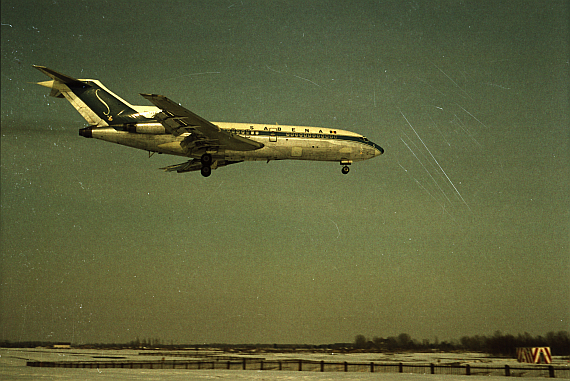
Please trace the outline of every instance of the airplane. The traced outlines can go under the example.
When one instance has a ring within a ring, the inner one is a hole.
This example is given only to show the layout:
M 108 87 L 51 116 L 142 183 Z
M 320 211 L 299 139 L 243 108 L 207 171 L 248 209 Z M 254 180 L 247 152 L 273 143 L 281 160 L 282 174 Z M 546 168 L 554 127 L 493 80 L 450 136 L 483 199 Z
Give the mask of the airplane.
M 43 66 L 32 65 L 52 80 L 36 83 L 51 89 L 50 95 L 59 98 L 66 98 L 90 125 L 79 130 L 79 135 L 86 138 L 94 138 L 147 151 L 150 157 L 155 153 L 189 157 L 188 161 L 160 169 L 181 173 L 199 170 L 204 177 L 208 177 L 213 169 L 245 161 L 296 160 L 330 161 L 342 164 L 342 173 L 347 174 L 351 163 L 373 158 L 384 153 L 383 148 L 357 133 L 334 128 L 246 123 L 210 122 L 162 95 L 141 93 L 153 106 L 139 106 L 130 104 L 106 88 L 100 81 L 91 79 L 76 79 Z

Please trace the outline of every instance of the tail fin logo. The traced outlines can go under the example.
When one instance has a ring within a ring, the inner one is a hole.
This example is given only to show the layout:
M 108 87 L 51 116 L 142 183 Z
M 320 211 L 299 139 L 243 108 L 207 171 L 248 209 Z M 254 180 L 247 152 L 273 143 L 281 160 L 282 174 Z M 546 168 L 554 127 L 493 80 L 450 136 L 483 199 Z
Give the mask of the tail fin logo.
M 90 125 L 103 126 L 107 126 L 110 124 L 126 124 L 141 121 L 147 121 L 154 116 L 158 112 L 155 107 L 145 106 L 133 106 L 106 88 L 100 81 L 91 79 L 76 79 L 42 66 L 35 65 L 34 67 L 52 79 L 51 81 L 39 82 L 38 84 L 50 88 L 52 91 L 50 95 L 58 97 L 65 97 L 73 106 L 87 121 Z
M 110 115 L 111 111 L 109 105 L 100 97 L 99 92 L 102 90 L 100 89 L 96 89 L 95 92 L 95 94 L 99 101 L 105 105 L 107 109 L 107 111 L 103 111 L 103 113 L 107 118 L 110 121 L 114 120 L 112 119 L 114 118 Z

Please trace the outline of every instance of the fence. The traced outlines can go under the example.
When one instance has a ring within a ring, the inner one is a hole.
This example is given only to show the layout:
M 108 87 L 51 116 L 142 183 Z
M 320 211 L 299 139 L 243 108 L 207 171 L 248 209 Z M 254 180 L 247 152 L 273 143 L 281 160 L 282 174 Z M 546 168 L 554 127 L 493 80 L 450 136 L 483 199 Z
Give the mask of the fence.
M 92 368 L 169 369 L 188 369 L 192 370 L 207 369 L 285 371 L 339 372 L 380 372 L 429 374 L 513 376 L 563 378 L 570 379 L 570 367 L 558 366 L 522 366 L 514 367 L 507 365 L 503 367 L 462 365 L 456 364 L 451 365 L 388 363 L 336 362 L 305 360 L 300 359 L 282 360 L 268 360 L 257 358 L 242 358 L 238 360 L 173 360 L 151 361 L 85 361 L 27 362 L 26 366 L 37 367 Z

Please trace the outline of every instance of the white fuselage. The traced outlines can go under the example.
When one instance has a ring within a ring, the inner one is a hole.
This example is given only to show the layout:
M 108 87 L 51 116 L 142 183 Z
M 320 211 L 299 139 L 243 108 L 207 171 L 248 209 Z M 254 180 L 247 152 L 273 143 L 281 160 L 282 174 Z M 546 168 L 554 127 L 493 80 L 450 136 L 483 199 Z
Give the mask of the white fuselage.
M 336 129 L 327 129 L 320 127 L 235 123 L 211 122 L 221 129 L 263 144 L 262 148 L 249 151 L 232 151 L 221 148 L 214 152 L 210 152 L 212 156 L 231 161 L 276 160 L 290 159 L 299 160 L 336 161 L 347 163 L 369 159 L 382 154 L 382 149 L 361 135 L 349 131 Z M 200 154 L 194 154 L 183 147 L 181 143 L 191 132 L 176 136 L 165 132 L 164 127 L 158 122 L 132 124 L 123 130 L 116 127 L 92 127 L 91 132 L 91 137 L 152 152 L 199 158 Z
M 153 106 L 133 106 L 109 90 L 99 80 L 85 79 L 76 79 L 43 66 L 33 66 L 52 80 L 37 83 L 51 89 L 50 96 L 67 99 L 90 125 L 79 130 L 79 135 L 88 138 L 94 138 L 143 150 L 192 158 L 185 163 L 168 166 L 162 169 L 180 173 L 200 170 L 203 177 L 209 177 L 212 169 L 244 161 L 297 160 L 326 161 L 336 161 L 343 165 L 342 174 L 349 173 L 348 164 L 373 158 L 384 153 L 383 149 L 360 134 L 344 130 L 319 127 L 238 123 L 210 122 L 161 94 L 141 93 Z

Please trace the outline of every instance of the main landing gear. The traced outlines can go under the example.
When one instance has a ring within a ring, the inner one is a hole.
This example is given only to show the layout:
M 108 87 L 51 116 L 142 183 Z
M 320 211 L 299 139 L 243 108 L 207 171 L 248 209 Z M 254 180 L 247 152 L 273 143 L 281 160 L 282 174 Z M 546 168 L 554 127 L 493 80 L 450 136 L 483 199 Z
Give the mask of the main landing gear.
M 211 175 L 211 167 L 213 160 L 211 154 L 206 153 L 201 156 L 201 162 L 202 166 L 201 171 L 202 176 L 207 177 Z

